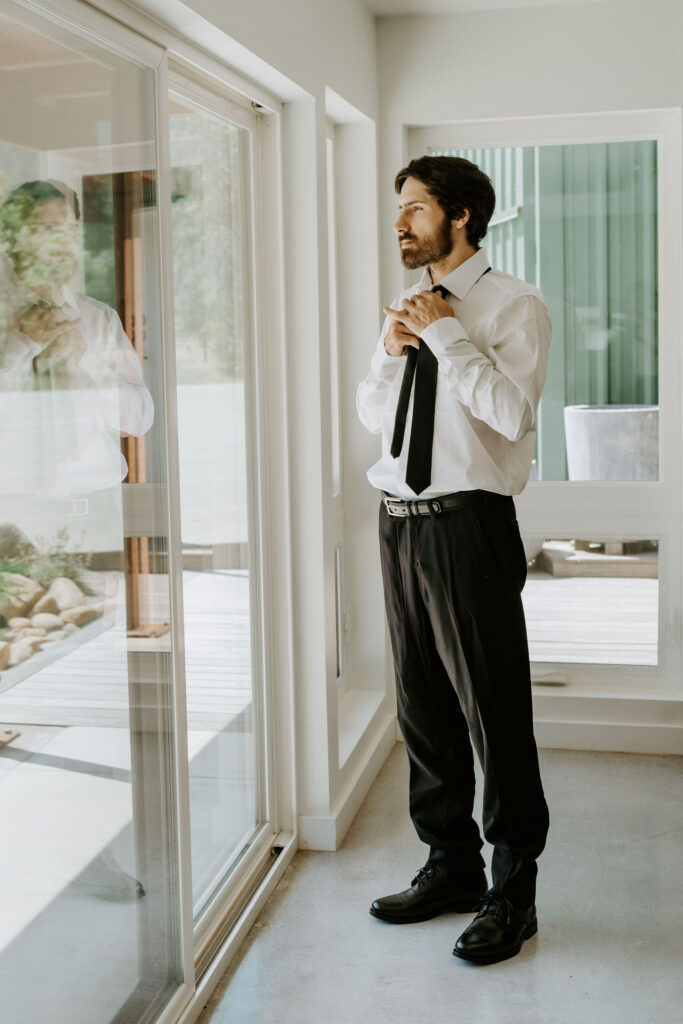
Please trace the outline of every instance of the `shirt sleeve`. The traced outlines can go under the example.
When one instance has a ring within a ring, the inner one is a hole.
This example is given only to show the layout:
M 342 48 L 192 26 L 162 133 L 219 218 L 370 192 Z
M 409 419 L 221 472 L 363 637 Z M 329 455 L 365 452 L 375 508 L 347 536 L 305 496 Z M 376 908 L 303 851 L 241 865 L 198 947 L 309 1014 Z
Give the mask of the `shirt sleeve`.
M 371 433 L 381 433 L 383 419 L 389 410 L 395 407 L 406 361 L 404 356 L 391 356 L 385 351 L 384 342 L 390 326 L 390 318 L 385 318 L 379 340 L 371 361 L 369 374 L 359 385 L 357 391 L 357 410 L 360 421 Z M 397 303 L 394 299 L 393 306 Z
M 33 358 L 42 351 L 41 346 L 34 342 L 31 338 L 17 330 L 14 334 L 5 336 L 0 347 L 0 390 L 24 390 L 31 386 L 33 381 Z
M 521 440 L 535 425 L 536 412 L 545 380 L 551 331 L 550 317 L 544 302 L 536 295 L 522 295 L 509 300 L 494 314 L 490 327 L 490 341 L 484 353 L 469 340 L 461 323 L 454 317 L 441 318 L 425 328 L 421 337 L 437 358 L 441 378 L 448 389 L 473 415 L 512 441 Z
M 107 308 L 107 343 L 108 381 L 115 386 L 111 393 L 112 401 L 103 403 L 102 409 L 103 417 L 108 427 L 124 436 L 129 435 L 141 437 L 150 429 L 154 418 L 154 407 L 151 395 L 145 383 L 138 355 L 124 331 L 118 316 L 113 309 Z

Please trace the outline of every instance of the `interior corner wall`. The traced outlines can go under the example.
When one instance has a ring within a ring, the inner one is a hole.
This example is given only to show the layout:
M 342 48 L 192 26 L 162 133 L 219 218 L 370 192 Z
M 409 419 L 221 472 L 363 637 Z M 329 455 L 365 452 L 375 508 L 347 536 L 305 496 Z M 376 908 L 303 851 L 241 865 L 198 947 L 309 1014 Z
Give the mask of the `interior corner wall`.
M 683 106 L 683 65 L 680 42 L 683 37 L 683 5 L 676 0 L 654 0 L 647 4 L 604 2 L 499 10 L 443 16 L 380 18 L 378 24 L 379 91 L 380 117 L 381 277 L 383 299 L 391 299 L 404 285 L 392 231 L 396 202 L 392 187 L 393 177 L 408 155 L 405 144 L 406 126 L 470 120 L 647 109 Z

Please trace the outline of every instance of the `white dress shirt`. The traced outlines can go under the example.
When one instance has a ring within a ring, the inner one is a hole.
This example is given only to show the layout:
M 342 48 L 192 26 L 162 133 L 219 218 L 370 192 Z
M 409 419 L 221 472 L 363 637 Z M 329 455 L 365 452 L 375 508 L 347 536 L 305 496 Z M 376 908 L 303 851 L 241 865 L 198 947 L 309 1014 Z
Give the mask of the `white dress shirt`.
M 546 374 L 551 328 L 550 317 L 541 291 L 523 281 L 494 269 L 485 274 L 489 264 L 485 251 L 481 249 L 439 282 L 450 294 L 446 297 L 456 316 L 441 318 L 422 331 L 421 338 L 437 358 L 438 368 L 431 483 L 418 497 L 424 499 L 462 490 L 483 489 L 506 495 L 520 494 L 528 480 L 535 447 L 535 416 Z M 390 356 L 383 343 L 391 322 L 386 318 L 369 373 L 357 390 L 358 416 L 369 431 L 382 434 L 382 457 L 366 474 L 372 485 L 397 497 L 415 500 L 418 496 L 405 482 L 411 424 L 414 387 L 410 400 L 402 451 L 395 460 L 390 453 L 396 409 L 406 360 L 404 356 Z M 398 310 L 404 299 L 433 286 L 426 268 L 420 281 L 391 303 Z
M 21 454 L 13 445 L 5 445 L 0 460 L 0 495 L 30 495 L 64 500 L 85 496 L 120 483 L 129 471 L 120 447 L 120 435 L 143 436 L 151 427 L 154 417 L 153 401 L 143 377 L 139 358 L 124 331 L 117 313 L 110 306 L 81 294 L 75 295 L 66 285 L 61 292 L 60 307 L 78 326 L 87 347 L 78 361 L 47 374 L 37 387 L 32 362 L 43 348 L 23 332 L 5 325 L 0 352 L 0 424 L 3 436 L 21 439 Z

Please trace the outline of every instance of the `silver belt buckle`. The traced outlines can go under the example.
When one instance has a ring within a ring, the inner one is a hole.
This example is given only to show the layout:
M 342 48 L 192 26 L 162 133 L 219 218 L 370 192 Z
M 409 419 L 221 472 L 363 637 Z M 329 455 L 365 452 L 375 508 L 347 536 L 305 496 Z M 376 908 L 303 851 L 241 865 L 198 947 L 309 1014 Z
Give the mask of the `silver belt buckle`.
M 393 499 L 388 497 L 384 497 L 383 500 L 386 509 L 389 515 L 395 517 L 401 517 L 402 513 L 393 507 L 398 504 L 402 505 L 403 503 L 401 499 Z

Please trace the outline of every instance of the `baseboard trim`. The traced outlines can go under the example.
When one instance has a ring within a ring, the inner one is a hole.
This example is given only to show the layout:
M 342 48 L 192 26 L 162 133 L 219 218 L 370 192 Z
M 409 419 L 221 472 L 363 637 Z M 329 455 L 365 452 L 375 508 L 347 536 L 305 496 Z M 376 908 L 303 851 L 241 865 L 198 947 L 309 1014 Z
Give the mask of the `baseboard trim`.
M 664 726 L 656 724 L 645 724 L 639 725 L 619 723 L 572 721 L 537 721 L 533 724 L 538 747 L 580 750 L 648 754 L 683 755 L 683 728 L 676 726 Z
M 542 693 L 534 690 L 534 725 L 537 742 L 540 747 L 649 754 L 683 754 L 683 701 L 670 697 L 575 693 L 560 690 Z
M 298 821 L 299 849 L 326 851 L 334 851 L 338 849 L 351 823 L 396 741 L 395 726 L 395 717 L 392 713 L 380 719 L 368 740 L 368 753 L 361 760 L 336 803 L 333 813 L 328 816 L 299 816 Z
M 538 748 L 551 748 L 644 754 L 683 755 L 683 700 L 667 697 L 639 697 L 616 695 L 573 693 L 562 690 L 540 693 L 534 689 L 534 729 Z M 396 738 L 403 739 L 397 729 Z

